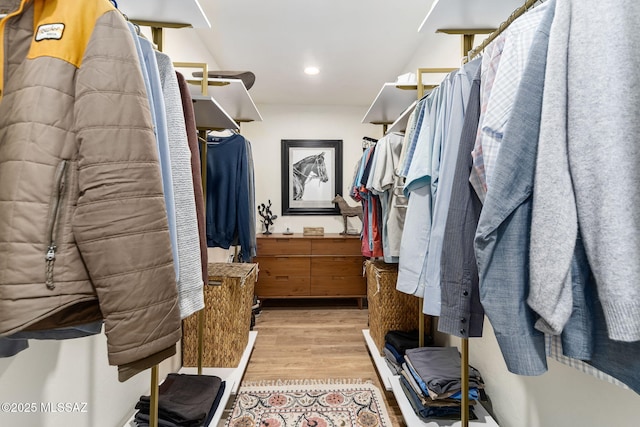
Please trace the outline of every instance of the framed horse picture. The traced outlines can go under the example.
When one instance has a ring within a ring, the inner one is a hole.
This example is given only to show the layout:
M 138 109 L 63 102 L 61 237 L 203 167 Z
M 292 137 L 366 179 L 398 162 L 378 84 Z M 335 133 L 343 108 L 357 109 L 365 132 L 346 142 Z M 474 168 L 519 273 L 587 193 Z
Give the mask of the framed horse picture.
M 282 182 L 282 215 L 340 215 L 339 209 L 332 201 L 336 194 L 342 194 L 342 173 L 343 169 L 342 148 L 342 140 L 281 140 Z

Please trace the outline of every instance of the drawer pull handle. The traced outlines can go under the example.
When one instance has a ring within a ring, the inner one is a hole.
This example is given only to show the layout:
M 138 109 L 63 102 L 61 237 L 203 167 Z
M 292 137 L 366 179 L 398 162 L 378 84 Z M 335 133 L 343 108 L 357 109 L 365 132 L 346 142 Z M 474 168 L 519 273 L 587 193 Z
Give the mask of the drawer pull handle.
M 278 280 L 288 280 L 289 278 L 289 276 L 275 276 L 275 279 Z

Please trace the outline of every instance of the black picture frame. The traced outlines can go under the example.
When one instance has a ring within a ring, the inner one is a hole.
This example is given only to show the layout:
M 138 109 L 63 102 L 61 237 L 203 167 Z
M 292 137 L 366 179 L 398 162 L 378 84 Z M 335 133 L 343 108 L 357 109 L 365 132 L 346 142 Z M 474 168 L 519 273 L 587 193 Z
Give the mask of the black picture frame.
M 336 194 L 342 194 L 343 155 L 342 150 L 342 140 L 317 140 L 305 139 L 303 140 L 281 140 L 281 157 L 282 215 L 341 215 L 338 206 L 331 202 Z

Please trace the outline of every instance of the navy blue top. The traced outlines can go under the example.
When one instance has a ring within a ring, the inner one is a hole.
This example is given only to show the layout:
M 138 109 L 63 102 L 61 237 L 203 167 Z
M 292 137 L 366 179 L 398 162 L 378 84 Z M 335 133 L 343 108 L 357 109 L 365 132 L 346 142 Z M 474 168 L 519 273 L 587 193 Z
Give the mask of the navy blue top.
M 242 261 L 251 262 L 251 240 L 250 223 L 249 167 L 245 139 L 242 135 L 235 134 L 227 137 L 221 137 L 209 136 L 207 146 L 207 180 L 206 223 L 207 245 L 211 247 L 220 247 L 227 249 L 234 243 L 236 238 L 242 248 L 241 257 Z

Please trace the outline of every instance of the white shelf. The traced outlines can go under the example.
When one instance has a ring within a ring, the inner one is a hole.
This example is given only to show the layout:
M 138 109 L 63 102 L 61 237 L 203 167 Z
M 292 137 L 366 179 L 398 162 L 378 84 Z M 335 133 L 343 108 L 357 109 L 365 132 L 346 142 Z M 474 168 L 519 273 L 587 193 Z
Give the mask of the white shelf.
M 198 28 L 211 28 L 211 25 L 197 0 L 117 0 L 118 7 L 131 21 L 145 21 L 169 24 L 178 24 Z
M 434 33 L 440 29 L 487 29 L 496 28 L 502 22 L 506 20 L 513 11 L 524 4 L 524 0 L 486 0 L 482 1 L 474 0 L 436 0 L 432 5 L 431 9 L 423 21 L 418 30 L 420 32 Z
M 208 88 L 208 94 L 212 96 L 220 105 L 234 120 L 239 122 L 262 121 L 262 118 L 247 90 L 241 80 L 237 79 L 211 78 L 207 81 L 211 82 L 224 83 L 224 85 L 210 85 Z
M 234 383 L 231 392 L 232 394 L 236 394 L 240 386 L 241 381 L 249 362 L 258 333 L 257 331 L 250 331 L 249 336 L 248 343 L 244 351 L 240 361 L 238 367 L 234 368 L 209 368 L 203 367 L 203 374 L 217 376 L 226 381 L 233 381 Z M 184 367 L 178 373 L 197 374 L 197 367 Z
M 232 396 L 237 394 L 239 388 L 250 359 L 257 337 L 258 331 L 250 331 L 248 341 L 240 361 L 236 368 L 209 368 L 203 367 L 201 374 L 220 377 L 225 383 L 225 390 L 214 415 L 208 426 L 214 427 L 219 424 L 226 409 L 227 404 Z M 177 373 L 184 374 L 197 374 L 197 367 L 184 367 Z M 135 412 L 123 427 L 135 427 L 134 417 Z
M 407 427 L 421 426 L 430 427 L 460 427 L 462 423 L 458 420 L 435 420 L 426 422 L 419 418 L 414 411 L 400 384 L 400 377 L 397 375 L 393 375 L 372 339 L 368 328 L 361 331 L 365 339 L 366 343 L 379 375 L 381 378 L 387 391 L 392 391 L 399 406 Z M 474 405 L 474 412 L 479 419 L 470 421 L 469 425 L 476 427 L 498 427 L 498 425 L 479 402 Z
M 424 421 L 417 416 L 414 411 L 400 384 L 400 378 L 397 376 L 390 378 L 393 393 L 399 406 L 407 427 L 421 426 L 430 427 L 461 427 L 461 420 L 438 420 Z M 499 426 L 482 405 L 478 401 L 473 407 L 474 412 L 478 418 L 477 420 L 470 420 L 469 426 L 478 427 L 497 427 Z
M 417 105 L 418 100 L 415 100 L 396 120 L 387 130 L 388 133 L 395 132 L 404 132 L 408 124 L 409 117 L 415 109 Z
M 390 379 L 394 375 L 386 363 L 384 357 L 381 356 L 379 350 L 373 340 L 370 334 L 370 330 L 364 329 L 362 332 L 366 342 L 370 355 L 374 362 L 377 371 L 382 381 L 384 386 L 387 391 L 392 391 Z
M 238 125 L 225 109 L 217 102 L 211 94 L 211 92 L 207 95 L 202 95 L 201 90 L 199 86 L 189 85 L 190 93 L 193 101 L 196 124 L 197 128 L 206 130 L 215 129 L 239 129 Z
M 384 124 L 392 124 L 398 117 L 417 97 L 417 90 L 415 84 L 409 89 L 401 89 L 404 85 L 397 83 L 385 83 L 379 92 L 363 119 L 361 123 Z

